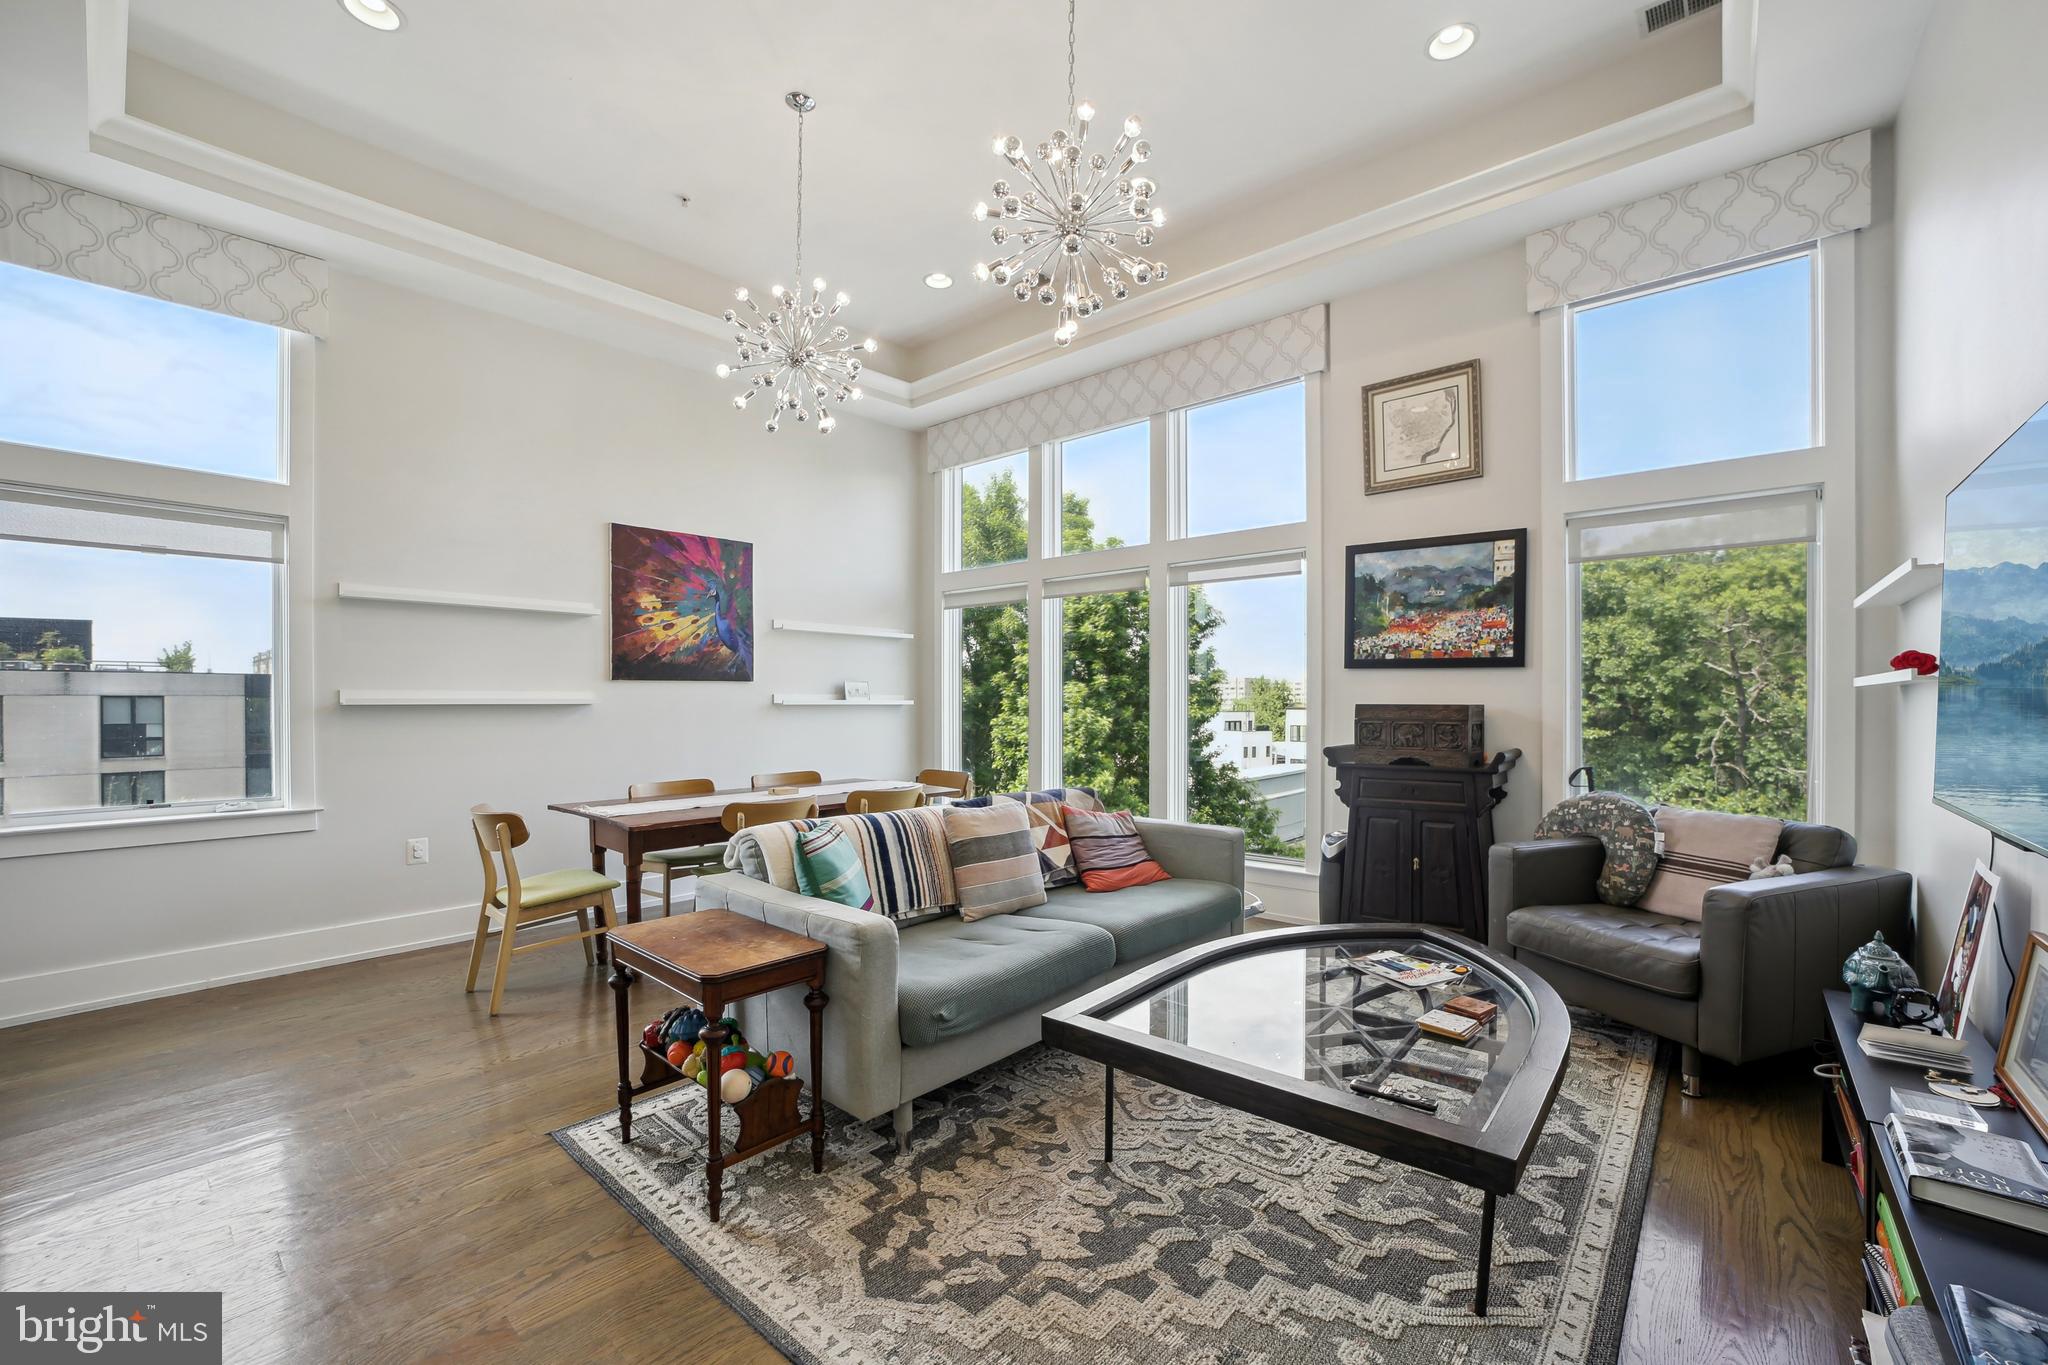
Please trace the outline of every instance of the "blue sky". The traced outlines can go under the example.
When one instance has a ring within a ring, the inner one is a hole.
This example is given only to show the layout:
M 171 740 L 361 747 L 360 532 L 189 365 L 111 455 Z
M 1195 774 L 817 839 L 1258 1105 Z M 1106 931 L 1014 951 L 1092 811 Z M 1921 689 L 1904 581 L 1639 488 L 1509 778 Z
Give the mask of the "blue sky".
M 278 475 L 280 334 L 269 327 L 0 263 L 0 440 L 242 476 L 274 478 Z M 273 567 L 237 561 L 0 541 L 0 616 L 84 618 L 94 621 L 97 658 L 151 661 L 163 649 L 191 639 L 202 671 L 245 672 L 254 653 L 271 647 Z
M 2033 567 L 2048 561 L 2048 406 L 2037 412 L 1952 493 L 1947 503 L 1946 565 L 1960 571 L 2011 562 Z
M 1802 256 L 1683 287 L 1658 291 L 1574 314 L 1576 474 L 1584 478 L 1806 448 L 1812 444 L 1811 259 Z

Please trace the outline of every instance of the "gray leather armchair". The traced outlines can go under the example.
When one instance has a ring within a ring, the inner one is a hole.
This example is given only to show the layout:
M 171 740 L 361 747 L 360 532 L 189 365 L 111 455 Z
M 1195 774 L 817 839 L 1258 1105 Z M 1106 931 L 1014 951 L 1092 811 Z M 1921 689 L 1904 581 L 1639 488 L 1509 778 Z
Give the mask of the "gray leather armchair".
M 1495 844 L 1490 853 L 1488 945 L 1532 967 L 1571 1004 L 1592 1009 L 1681 1043 L 1683 1092 L 1699 1096 L 1702 1054 L 1738 1065 L 1798 1048 L 1825 1035 L 1823 991 L 1840 986 L 1840 967 L 1849 953 L 1879 931 L 1903 954 L 1911 955 L 1912 878 L 1903 871 L 1857 865 L 1854 837 L 1830 826 L 1788 823 L 1777 850 L 1797 868 L 1796 875 L 1732 883 L 1708 891 L 1701 922 L 1603 904 L 1594 890 L 1604 855 L 1596 839 L 1578 838 Z

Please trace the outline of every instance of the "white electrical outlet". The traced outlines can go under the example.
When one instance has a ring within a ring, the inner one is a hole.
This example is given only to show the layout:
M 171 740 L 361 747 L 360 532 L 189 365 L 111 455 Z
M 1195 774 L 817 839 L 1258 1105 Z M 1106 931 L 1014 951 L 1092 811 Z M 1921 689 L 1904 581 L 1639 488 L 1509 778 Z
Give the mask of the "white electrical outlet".
M 406 841 L 405 862 L 407 866 L 429 863 L 429 841 L 427 837 L 413 837 Z

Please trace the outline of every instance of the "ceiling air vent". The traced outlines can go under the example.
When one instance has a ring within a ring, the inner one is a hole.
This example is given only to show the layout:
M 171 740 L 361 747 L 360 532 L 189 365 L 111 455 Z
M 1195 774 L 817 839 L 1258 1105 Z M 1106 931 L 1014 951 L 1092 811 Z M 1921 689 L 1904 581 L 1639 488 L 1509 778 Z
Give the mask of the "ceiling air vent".
M 1662 0 L 1640 11 L 1645 36 L 1719 6 L 1720 0 Z

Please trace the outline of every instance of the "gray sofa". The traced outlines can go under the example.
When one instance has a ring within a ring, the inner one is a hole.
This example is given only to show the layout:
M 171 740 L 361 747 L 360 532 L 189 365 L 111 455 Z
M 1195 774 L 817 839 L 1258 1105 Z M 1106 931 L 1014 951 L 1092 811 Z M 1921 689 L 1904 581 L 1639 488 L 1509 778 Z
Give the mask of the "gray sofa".
M 1701 922 L 1603 904 L 1594 891 L 1604 852 L 1594 838 L 1574 838 L 1495 844 L 1490 853 L 1488 946 L 1533 967 L 1571 1004 L 1583 1006 L 1681 1043 L 1684 1093 L 1700 1095 L 1701 1055 L 1739 1064 L 1796 1049 L 1825 1036 L 1824 990 L 1839 988 L 1842 961 L 1879 930 L 1902 954 L 1911 952 L 1912 879 L 1905 871 L 1856 865 L 1854 837 L 1827 825 L 1787 823 L 1777 851 L 1792 861 L 1796 875 L 1731 883 L 1708 891 Z
M 955 914 L 902 928 L 885 916 L 790 892 L 732 870 L 699 883 L 698 905 L 736 911 L 827 944 L 823 1056 L 824 1096 L 834 1106 L 864 1121 L 891 1112 L 899 1148 L 907 1148 L 915 1098 L 1039 1041 L 1041 1014 L 1117 977 L 1199 942 L 1242 930 L 1244 847 L 1242 830 L 1140 819 L 1145 847 L 1174 880 L 1105 893 L 1090 893 L 1077 886 L 1054 888 L 1044 906 L 964 923 Z M 739 1018 L 754 1041 L 808 1038 L 808 1020 L 799 992 L 782 992 L 745 1006 Z

